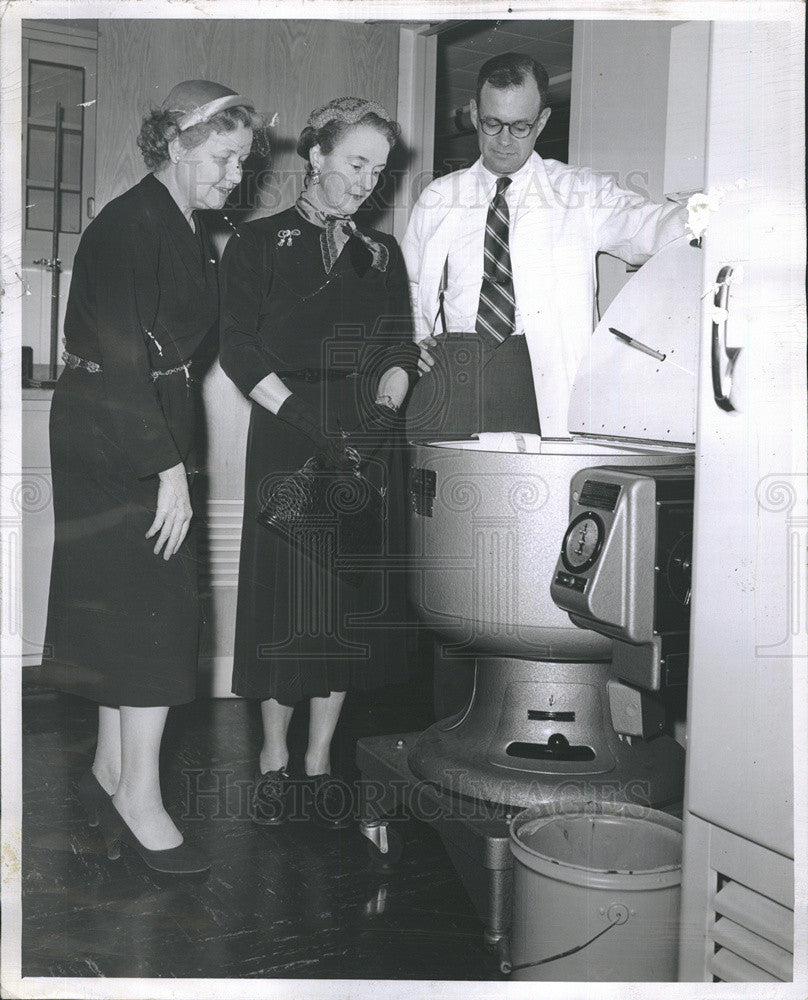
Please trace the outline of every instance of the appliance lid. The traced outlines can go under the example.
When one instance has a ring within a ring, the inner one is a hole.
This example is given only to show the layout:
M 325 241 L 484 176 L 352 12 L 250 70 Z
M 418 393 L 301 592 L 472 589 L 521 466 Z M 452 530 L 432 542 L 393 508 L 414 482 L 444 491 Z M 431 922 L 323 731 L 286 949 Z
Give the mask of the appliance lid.
M 664 247 L 635 273 L 611 303 L 596 328 L 574 381 L 568 415 L 569 433 L 621 439 L 688 444 L 695 442 L 695 411 L 701 302 L 702 256 L 700 248 L 685 235 Z

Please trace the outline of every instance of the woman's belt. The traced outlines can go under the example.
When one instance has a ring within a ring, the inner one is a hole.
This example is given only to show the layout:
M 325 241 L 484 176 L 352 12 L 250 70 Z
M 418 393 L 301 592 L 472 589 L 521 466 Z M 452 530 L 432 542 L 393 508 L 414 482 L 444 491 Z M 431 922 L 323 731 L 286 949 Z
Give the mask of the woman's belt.
M 65 350 L 62 355 L 62 359 L 66 366 L 73 369 L 80 368 L 93 374 L 102 372 L 102 366 L 98 363 L 84 359 Z
M 293 370 L 279 370 L 274 373 L 279 377 L 296 379 L 308 382 L 336 381 L 356 377 L 359 373 L 355 371 L 337 371 L 326 369 L 305 368 Z
M 99 363 L 84 359 L 68 351 L 63 351 L 62 359 L 67 367 L 74 369 L 79 368 L 93 374 L 100 373 L 104 370 Z M 150 376 L 153 382 L 161 377 L 184 373 L 187 383 L 196 381 L 189 372 L 194 362 L 190 361 L 168 369 L 150 369 Z

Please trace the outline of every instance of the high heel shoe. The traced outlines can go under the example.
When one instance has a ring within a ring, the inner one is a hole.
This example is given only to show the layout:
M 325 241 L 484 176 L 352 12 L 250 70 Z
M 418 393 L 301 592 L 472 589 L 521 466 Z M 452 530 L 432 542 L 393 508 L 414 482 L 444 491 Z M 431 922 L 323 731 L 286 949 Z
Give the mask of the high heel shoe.
M 77 789 L 77 797 L 86 815 L 88 824 L 92 828 L 99 826 L 99 812 L 110 799 L 109 795 L 97 779 L 94 773 L 91 769 L 82 775 L 78 782 Z
M 136 853 L 148 868 L 163 874 L 178 875 L 202 875 L 210 870 L 210 863 L 199 849 L 184 843 L 170 849 L 154 850 L 146 848 L 137 838 L 116 808 L 113 800 L 109 797 L 107 802 L 99 811 L 99 821 L 109 860 L 117 860 L 121 854 L 121 847 L 125 845 Z

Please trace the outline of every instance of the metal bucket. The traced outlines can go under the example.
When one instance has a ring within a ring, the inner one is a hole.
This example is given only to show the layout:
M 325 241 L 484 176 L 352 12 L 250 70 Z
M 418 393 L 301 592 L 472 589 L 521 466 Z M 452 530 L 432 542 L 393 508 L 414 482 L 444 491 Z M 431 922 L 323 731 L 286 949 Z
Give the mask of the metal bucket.
M 501 967 L 515 979 L 542 981 L 677 981 L 677 964 L 682 842 L 682 821 L 665 813 L 640 806 L 601 803 L 585 811 L 554 815 L 542 808 L 525 810 L 512 821 L 510 847 L 515 859 L 513 917 L 509 956 L 504 959 Z

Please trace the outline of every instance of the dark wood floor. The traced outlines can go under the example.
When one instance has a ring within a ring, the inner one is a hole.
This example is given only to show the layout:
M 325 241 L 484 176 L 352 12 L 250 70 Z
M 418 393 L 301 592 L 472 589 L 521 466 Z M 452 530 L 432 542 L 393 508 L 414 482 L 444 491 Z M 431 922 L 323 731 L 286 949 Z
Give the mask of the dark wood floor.
M 494 957 L 482 944 L 482 927 L 436 833 L 418 820 L 403 821 L 398 828 L 406 844 L 401 862 L 389 872 L 375 872 L 369 864 L 367 843 L 354 826 L 336 833 L 301 821 L 273 828 L 257 828 L 247 816 L 244 788 L 251 780 L 259 744 L 260 724 L 257 705 L 239 700 L 205 701 L 171 711 L 164 744 L 163 788 L 168 806 L 188 835 L 204 846 L 215 863 L 206 881 L 159 880 L 126 851 L 118 861 L 108 861 L 96 833 L 87 826 L 73 792 L 76 780 L 92 759 L 96 710 L 91 704 L 32 687 L 24 697 L 24 817 L 22 970 L 25 976 L 346 978 L 357 979 L 501 980 Z M 335 769 L 348 784 L 358 777 L 352 755 L 357 736 L 418 729 L 430 722 L 428 685 L 424 682 L 406 689 L 349 698 L 335 742 Z M 295 761 L 303 749 L 306 713 L 297 713 L 292 725 L 291 738 Z M 219 789 L 219 795 L 195 796 L 195 789 Z

